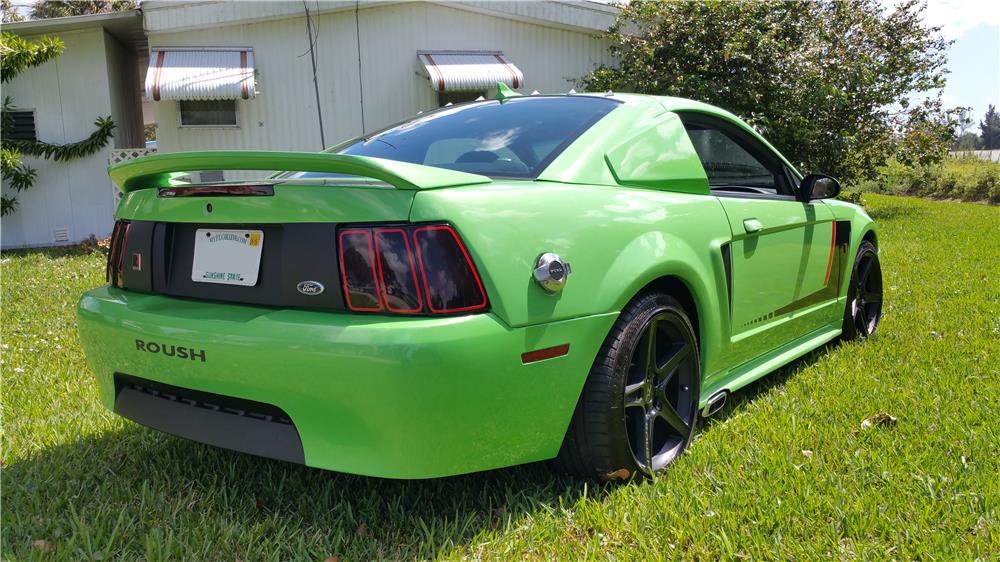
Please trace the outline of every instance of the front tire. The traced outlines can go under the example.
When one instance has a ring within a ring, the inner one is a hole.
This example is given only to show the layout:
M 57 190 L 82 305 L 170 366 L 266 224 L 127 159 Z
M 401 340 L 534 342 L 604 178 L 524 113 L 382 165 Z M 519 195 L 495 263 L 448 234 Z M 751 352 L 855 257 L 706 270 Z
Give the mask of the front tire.
M 859 246 L 852 271 L 842 329 L 842 338 L 847 341 L 868 337 L 876 331 L 881 319 L 883 292 L 881 268 L 878 254 L 874 245 L 865 239 Z
M 697 420 L 700 386 L 700 359 L 696 336 L 686 312 L 677 300 L 663 293 L 652 292 L 639 295 L 626 306 L 604 342 L 589 374 L 556 462 L 563 470 L 586 478 L 625 479 L 638 475 L 650 476 L 663 470 L 684 451 L 693 437 Z

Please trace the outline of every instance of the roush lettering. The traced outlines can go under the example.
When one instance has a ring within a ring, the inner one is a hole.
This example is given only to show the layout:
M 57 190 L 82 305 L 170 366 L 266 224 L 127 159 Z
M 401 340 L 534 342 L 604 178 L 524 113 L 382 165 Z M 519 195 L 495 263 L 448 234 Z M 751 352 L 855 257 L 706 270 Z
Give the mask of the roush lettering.
M 206 363 L 206 351 L 182 346 L 178 346 L 170 344 L 163 344 L 156 342 L 149 342 L 139 339 L 135 339 L 136 351 L 142 351 L 180 359 L 199 360 Z

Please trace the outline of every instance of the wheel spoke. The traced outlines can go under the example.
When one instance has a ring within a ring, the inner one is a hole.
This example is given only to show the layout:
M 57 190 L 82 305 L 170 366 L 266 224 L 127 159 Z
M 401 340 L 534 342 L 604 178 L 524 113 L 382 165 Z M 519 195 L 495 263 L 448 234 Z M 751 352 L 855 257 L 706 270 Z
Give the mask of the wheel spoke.
M 689 355 L 691 351 L 691 346 L 685 342 L 681 344 L 681 345 L 667 361 L 661 366 L 656 364 L 656 374 L 663 376 L 664 381 L 669 380 L 680 365 Z
M 642 461 L 651 473 L 653 470 L 653 465 L 652 461 L 653 455 L 653 436 L 654 424 L 656 417 L 652 412 L 646 412 L 643 419 L 643 431 L 642 448 L 643 457 Z
M 867 290 L 862 293 L 863 300 L 864 300 L 866 304 L 878 303 L 882 301 L 882 296 L 881 292 Z
M 641 343 L 643 347 L 643 362 L 646 372 L 647 379 L 655 370 L 656 362 L 656 343 L 657 336 L 658 320 L 654 319 L 647 328 L 644 339 Z
M 871 271 L 874 260 L 870 258 L 866 258 L 862 263 L 859 269 L 858 278 L 860 286 L 865 286 Z
M 690 427 L 688 423 L 683 420 L 677 411 L 669 401 L 661 403 L 657 415 L 663 419 L 682 437 L 687 437 L 690 431 Z
M 624 392 L 624 408 L 637 407 L 641 407 L 645 405 L 645 395 L 643 391 L 644 386 L 644 382 L 639 382 L 631 385 L 626 385 Z
M 867 314 L 863 307 L 864 306 L 859 306 L 854 316 L 854 323 L 856 328 L 859 333 L 866 335 L 868 334 L 868 322 L 866 318 Z

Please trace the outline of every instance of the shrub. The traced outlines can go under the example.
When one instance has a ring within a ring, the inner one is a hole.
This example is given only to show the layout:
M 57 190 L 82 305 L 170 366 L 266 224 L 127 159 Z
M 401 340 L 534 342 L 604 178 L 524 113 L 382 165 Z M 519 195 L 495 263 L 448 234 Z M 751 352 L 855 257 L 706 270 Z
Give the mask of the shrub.
M 877 179 L 855 183 L 852 188 L 861 191 L 876 192 L 939 198 L 947 198 L 971 201 L 987 201 L 993 204 L 1000 204 L 1000 163 L 967 156 L 965 157 L 948 157 L 939 164 L 924 166 L 909 166 L 893 159 L 879 169 Z

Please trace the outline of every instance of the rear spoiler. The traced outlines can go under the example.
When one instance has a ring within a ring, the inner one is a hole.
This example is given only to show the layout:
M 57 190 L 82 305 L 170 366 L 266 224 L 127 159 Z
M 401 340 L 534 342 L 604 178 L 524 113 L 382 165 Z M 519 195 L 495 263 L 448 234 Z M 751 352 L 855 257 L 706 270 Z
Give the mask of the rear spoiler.
M 411 163 L 364 156 L 306 152 L 258 151 L 199 151 L 155 154 L 126 161 L 109 167 L 108 172 L 112 180 L 126 193 L 140 189 L 168 187 L 178 185 L 177 177 L 188 171 L 246 170 L 337 173 L 364 177 L 382 181 L 402 190 L 419 190 L 487 183 L 493 181 L 485 176 Z

